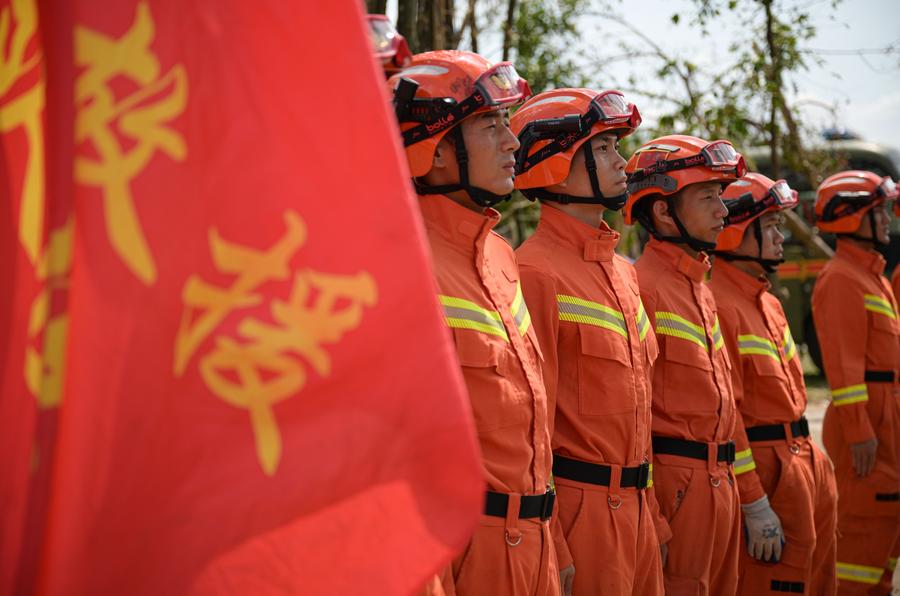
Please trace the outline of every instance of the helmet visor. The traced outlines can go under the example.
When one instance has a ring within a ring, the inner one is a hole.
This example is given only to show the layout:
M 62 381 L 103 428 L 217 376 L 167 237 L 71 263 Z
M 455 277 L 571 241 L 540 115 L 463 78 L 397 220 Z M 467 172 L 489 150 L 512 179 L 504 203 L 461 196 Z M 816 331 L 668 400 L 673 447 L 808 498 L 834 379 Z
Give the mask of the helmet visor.
M 789 187 L 785 180 L 778 180 L 768 193 L 774 201 L 774 205 L 782 209 L 789 209 L 795 207 L 798 202 L 798 193 Z
M 885 176 L 879 188 L 879 191 L 887 200 L 896 199 L 898 195 L 898 191 L 896 183 L 889 176 Z
M 480 76 L 475 85 L 485 96 L 485 105 L 506 107 L 521 102 L 532 94 L 527 81 L 520 76 L 513 65 L 509 62 L 501 62 Z
M 392 22 L 386 17 L 382 15 L 367 15 L 369 25 L 370 35 L 374 48 L 376 57 L 382 59 L 391 57 L 397 52 L 396 43 L 398 34 Z

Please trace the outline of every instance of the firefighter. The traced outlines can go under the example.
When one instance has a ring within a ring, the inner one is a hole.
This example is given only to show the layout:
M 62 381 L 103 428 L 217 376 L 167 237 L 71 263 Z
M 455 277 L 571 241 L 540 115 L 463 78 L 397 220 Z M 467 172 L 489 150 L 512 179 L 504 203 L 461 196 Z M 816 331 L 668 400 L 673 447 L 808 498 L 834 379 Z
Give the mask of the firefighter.
M 650 369 L 657 353 L 655 337 L 638 295 L 637 277 L 632 264 L 614 252 L 620 236 L 602 220 L 605 209 L 621 210 L 626 198 L 625 161 L 618 152 L 618 139 L 633 133 L 642 120 L 637 108 L 616 91 L 599 92 L 587 89 L 558 89 L 533 96 L 510 120 L 521 144 L 517 160 L 516 187 L 528 197 L 541 203 L 540 222 L 534 235 L 517 250 L 524 291 L 544 358 L 543 371 L 553 416 L 553 472 L 557 495 L 560 533 L 556 536 L 560 567 L 575 563 L 573 594 L 640 595 L 663 594 L 658 537 L 654 526 L 656 503 L 646 490 L 650 482 Z
M 824 371 L 833 396 L 824 418 L 823 443 L 834 462 L 839 496 L 838 512 L 837 574 L 840 594 L 887 594 L 890 590 L 890 560 L 900 536 L 900 323 L 897 317 L 897 302 L 884 274 L 885 260 L 876 249 L 888 242 L 888 202 L 898 197 L 893 181 L 870 172 L 853 170 L 839 173 L 827 178 L 818 188 L 815 208 L 818 229 L 837 234 L 837 251 L 817 279 L 812 296 L 813 315 L 821 349 Z
M 739 560 L 739 594 L 750 596 L 772 592 L 786 592 L 823 595 L 836 593 L 835 569 L 836 489 L 832 464 L 810 438 L 808 423 L 803 414 L 808 403 L 800 358 L 780 303 L 771 292 L 766 273 L 772 274 L 783 260 L 782 211 L 796 207 L 797 195 L 783 179 L 776 182 L 758 173 L 749 173 L 726 188 L 723 194 L 728 212 L 725 229 L 718 237 L 711 283 L 725 344 L 732 364 L 732 387 L 739 412 L 735 426 L 736 459 L 734 469 L 740 492 L 747 544 Z
M 652 141 L 639 148 L 626 165 L 629 195 L 623 213 L 626 224 L 638 221 L 652 236 L 636 264 L 641 297 L 659 343 L 659 355 L 653 370 L 652 397 L 652 440 L 654 488 L 660 511 L 669 528 L 661 537 L 671 534 L 664 552 L 664 579 L 666 594 L 732 594 L 736 593 L 740 531 L 739 498 L 733 475 L 735 407 L 730 378 L 730 363 L 720 329 L 714 298 L 704 279 L 711 266 L 707 252 L 713 250 L 727 211 L 720 198 L 721 188 L 746 173 L 743 158 L 728 141 L 709 142 L 692 136 L 670 135 Z
M 892 277 L 892 287 L 895 297 L 896 298 L 900 297 L 900 264 L 895 265 Z M 896 218 L 900 218 L 900 200 L 895 200 L 893 205 L 894 215 Z
M 517 139 L 509 128 L 507 108 L 519 104 L 531 94 L 527 84 L 508 62 L 493 65 L 474 52 L 436 51 L 415 55 L 410 66 L 390 79 L 396 113 L 434 261 L 440 302 L 451 332 L 470 397 L 482 455 L 487 490 L 484 513 L 471 541 L 445 575 L 445 591 L 463 596 L 474 594 L 559 594 L 559 574 L 549 524 L 555 496 L 551 488 L 551 454 L 547 400 L 540 368 L 540 350 L 523 297 L 513 250 L 493 229 L 501 217 L 493 207 L 512 193 Z
M 376 59 L 381 65 L 387 77 L 390 77 L 409 65 L 412 57 L 408 44 L 404 36 L 400 35 L 389 18 L 382 14 L 368 14 L 367 19 Z

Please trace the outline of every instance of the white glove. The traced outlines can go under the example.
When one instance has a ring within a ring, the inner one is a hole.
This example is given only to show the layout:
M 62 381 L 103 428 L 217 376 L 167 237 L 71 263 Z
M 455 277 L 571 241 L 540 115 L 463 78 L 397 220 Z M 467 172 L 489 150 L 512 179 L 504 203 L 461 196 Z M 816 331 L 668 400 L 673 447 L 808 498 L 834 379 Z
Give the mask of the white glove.
M 780 520 L 771 507 L 767 495 L 754 502 L 741 506 L 744 516 L 744 522 L 746 526 L 748 554 L 760 561 L 776 562 L 780 559 L 784 542 L 782 527 Z

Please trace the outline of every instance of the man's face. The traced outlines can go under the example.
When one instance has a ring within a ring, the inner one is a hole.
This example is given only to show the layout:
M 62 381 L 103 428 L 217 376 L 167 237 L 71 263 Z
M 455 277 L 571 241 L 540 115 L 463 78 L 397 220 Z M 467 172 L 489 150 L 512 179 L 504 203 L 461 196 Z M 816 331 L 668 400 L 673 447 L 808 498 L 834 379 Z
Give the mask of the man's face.
M 481 188 L 498 195 L 510 194 L 514 187 L 515 152 L 520 144 L 518 140 L 509 127 L 509 118 L 507 109 L 498 109 L 487 112 L 480 113 L 463 121 L 460 125 L 468 155 L 468 172 L 470 185 Z M 447 156 L 453 162 L 452 166 L 458 174 L 458 165 L 455 161 L 455 153 L 453 147 L 447 147 Z
M 703 182 L 690 185 L 683 190 L 676 206 L 677 214 L 690 235 L 695 239 L 711 243 L 715 243 L 718 236 L 724 228 L 724 219 L 729 212 L 720 198 L 721 190 L 721 184 L 717 182 Z
M 780 228 L 783 222 L 783 216 L 777 212 L 770 212 L 762 215 L 759 219 L 762 235 L 762 251 L 761 258 L 769 260 L 780 260 L 783 256 L 783 245 L 784 237 Z M 753 230 L 754 224 L 747 226 L 741 245 L 734 252 L 739 255 L 754 257 L 760 257 L 760 250 L 756 240 L 756 236 Z
M 889 232 L 890 230 L 890 216 L 888 210 L 888 204 L 885 202 L 872 208 L 875 219 L 875 230 L 873 236 L 871 221 L 871 217 L 867 214 L 864 215 L 859 229 L 857 233 L 860 236 L 866 238 L 876 238 L 881 244 L 886 244 L 890 242 Z
M 626 175 L 624 169 L 626 162 L 618 152 L 618 135 L 601 133 L 593 137 L 586 142 L 590 144 L 597 168 L 597 174 L 602 194 L 607 197 L 620 195 L 625 192 L 627 185 Z M 593 195 L 588 173 L 585 167 L 585 159 L 583 145 L 576 152 L 571 162 L 571 167 L 566 183 L 566 193 L 574 196 L 589 197 Z

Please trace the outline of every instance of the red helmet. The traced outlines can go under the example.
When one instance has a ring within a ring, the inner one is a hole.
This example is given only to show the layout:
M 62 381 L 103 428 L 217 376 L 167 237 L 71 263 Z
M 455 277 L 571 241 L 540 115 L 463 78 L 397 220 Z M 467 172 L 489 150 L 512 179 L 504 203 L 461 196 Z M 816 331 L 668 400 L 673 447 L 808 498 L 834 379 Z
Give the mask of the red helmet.
M 815 209 L 817 226 L 821 231 L 842 234 L 852 234 L 858 230 L 865 214 L 886 201 L 897 199 L 898 192 L 894 182 L 889 176 L 882 177 L 870 171 L 850 170 L 835 174 L 827 178 L 818 188 Z
M 689 135 L 668 135 L 654 140 L 644 145 L 635 152 L 626 165 L 626 172 L 629 177 L 629 197 L 623 211 L 625 222 L 631 225 L 635 220 L 635 206 L 645 198 L 654 195 L 668 196 L 673 195 L 689 185 L 702 182 L 719 181 L 724 185 L 733 182 L 746 173 L 747 169 L 743 158 L 728 140 L 707 141 Z
M 722 194 L 722 198 L 729 211 L 725 221 L 725 228 L 718 237 L 716 251 L 733 251 L 739 247 L 749 225 L 766 213 L 780 211 L 794 208 L 798 202 L 797 191 L 791 189 L 783 179 L 776 182 L 759 173 L 747 173 L 741 178 L 728 186 Z
M 412 57 L 406 38 L 399 34 L 393 24 L 388 17 L 382 14 L 368 14 L 367 18 L 371 36 L 375 50 L 375 56 L 381 63 L 386 75 L 389 77 L 408 65 Z
M 527 82 L 520 77 L 511 63 L 505 62 L 493 65 L 480 55 L 464 51 L 443 50 L 415 54 L 409 67 L 391 77 L 388 84 L 394 90 L 394 103 L 403 138 L 412 176 L 417 177 L 427 174 L 432 166 L 435 150 L 441 138 L 458 123 L 476 113 L 498 107 L 507 107 L 521 103 L 531 94 Z

